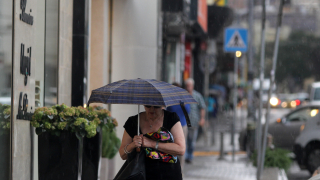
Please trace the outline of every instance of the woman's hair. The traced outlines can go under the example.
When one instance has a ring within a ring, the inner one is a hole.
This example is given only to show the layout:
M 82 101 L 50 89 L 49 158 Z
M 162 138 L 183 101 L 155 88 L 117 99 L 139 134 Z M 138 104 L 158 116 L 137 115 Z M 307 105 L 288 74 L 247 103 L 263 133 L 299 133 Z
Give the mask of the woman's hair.
M 181 85 L 177 82 L 173 82 L 172 85 L 179 87 L 181 87 Z

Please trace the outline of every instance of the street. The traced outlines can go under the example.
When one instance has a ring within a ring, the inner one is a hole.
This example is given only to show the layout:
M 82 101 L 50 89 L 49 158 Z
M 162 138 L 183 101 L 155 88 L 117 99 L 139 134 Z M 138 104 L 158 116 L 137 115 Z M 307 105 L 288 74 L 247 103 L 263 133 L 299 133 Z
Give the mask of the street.
M 195 157 L 192 164 L 186 164 L 185 168 L 184 179 L 189 180 L 197 179 L 198 180 L 209 180 L 207 179 L 216 180 L 255 180 L 256 178 L 256 169 L 248 158 L 245 152 L 239 150 L 239 143 L 238 141 L 239 133 L 246 123 L 246 111 L 244 110 L 240 111 L 239 108 L 237 113 L 238 117 L 235 125 L 236 134 L 235 135 L 235 161 L 232 163 L 232 150 L 230 129 L 232 120 L 232 116 L 220 116 L 215 119 L 210 119 L 210 123 L 211 133 L 209 132 L 201 134 L 197 142 L 196 149 L 194 153 Z M 311 177 L 307 170 L 300 170 L 300 169 L 296 162 L 293 162 L 287 173 L 288 180 L 306 180 Z M 270 123 L 275 122 L 277 118 L 279 118 L 290 112 L 290 109 L 271 109 L 270 119 Z M 218 160 L 221 142 L 220 141 L 220 131 L 224 131 L 224 160 Z M 262 174 L 263 179 L 268 179 L 271 175 Z M 264 108 L 263 113 L 265 114 L 266 110 Z

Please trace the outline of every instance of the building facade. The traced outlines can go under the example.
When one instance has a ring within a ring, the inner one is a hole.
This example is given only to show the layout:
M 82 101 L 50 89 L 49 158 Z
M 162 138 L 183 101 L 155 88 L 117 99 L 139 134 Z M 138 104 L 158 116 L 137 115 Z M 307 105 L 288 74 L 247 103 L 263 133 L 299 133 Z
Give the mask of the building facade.
M 76 106 L 86 104 L 92 90 L 118 80 L 139 78 L 160 79 L 161 61 L 159 51 L 162 44 L 159 40 L 160 19 L 160 0 L 154 1 L 142 0 L 138 1 L 126 0 L 84 0 L 80 1 L 64 0 L 53 1 L 49 0 L 42 1 L 30 0 L 5 0 L 0 2 L 0 99 L 1 107 L 9 107 L 11 111 L 9 121 L 0 114 L 0 179 L 18 179 L 24 180 L 39 179 L 38 172 L 39 167 L 38 160 L 38 138 L 35 133 L 35 129 L 30 127 L 30 117 L 36 108 L 64 103 L 70 106 Z M 137 105 L 105 105 L 118 121 L 117 135 L 121 139 L 124 130 L 122 126 L 129 116 L 137 114 Z M 111 179 L 120 168 L 124 162 L 118 155 L 113 160 L 102 160 L 100 179 Z M 6 104 L 10 106 L 2 106 Z

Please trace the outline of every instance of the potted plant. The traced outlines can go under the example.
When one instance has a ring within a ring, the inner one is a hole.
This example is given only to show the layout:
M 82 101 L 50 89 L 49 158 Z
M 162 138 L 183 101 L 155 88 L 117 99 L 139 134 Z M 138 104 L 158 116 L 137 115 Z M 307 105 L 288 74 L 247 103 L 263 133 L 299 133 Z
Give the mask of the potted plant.
M 262 175 L 262 177 L 267 176 L 269 176 L 269 179 L 271 179 L 270 176 L 273 175 L 277 177 L 279 176 L 277 175 L 286 176 L 285 173 L 290 168 L 292 161 L 292 160 L 289 155 L 290 152 L 287 150 L 280 148 L 267 148 L 265 154 L 264 168 L 264 172 Z M 253 161 L 253 165 L 257 167 L 257 152 L 255 151 L 252 156 L 251 159 Z
M 99 160 L 100 160 L 101 136 L 97 135 L 104 129 L 111 132 L 116 126 L 116 120 L 111 117 L 108 110 L 97 107 L 92 107 L 84 108 L 80 106 L 78 107 L 69 107 L 64 104 L 51 107 L 43 107 L 36 109 L 32 118 L 31 125 L 36 128 L 36 132 L 39 136 L 39 179 L 75 179 L 82 174 L 82 179 L 97 179 Z

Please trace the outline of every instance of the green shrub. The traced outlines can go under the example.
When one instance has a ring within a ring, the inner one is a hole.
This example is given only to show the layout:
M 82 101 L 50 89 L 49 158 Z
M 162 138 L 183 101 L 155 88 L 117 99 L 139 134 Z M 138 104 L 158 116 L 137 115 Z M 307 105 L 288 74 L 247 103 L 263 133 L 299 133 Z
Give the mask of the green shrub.
M 292 162 L 291 158 L 288 155 L 289 151 L 279 148 L 272 149 L 268 148 L 266 150 L 265 156 L 264 167 L 277 167 L 286 171 L 289 169 Z M 251 158 L 252 161 L 254 166 L 257 166 L 257 152 L 255 151 Z
M 115 131 L 111 131 L 106 127 L 102 127 L 102 157 L 106 158 L 111 159 L 115 156 L 119 149 L 121 144 L 121 140 L 116 136 L 116 132 Z
M 5 134 L 9 134 L 10 127 L 11 111 L 11 106 L 9 105 L 5 105 L 0 103 L 0 135 Z
M 111 117 L 109 111 L 100 107 L 91 107 L 85 108 L 80 106 L 78 107 L 69 107 L 64 104 L 60 105 L 56 105 L 51 107 L 42 107 L 36 109 L 32 118 L 31 125 L 36 128 L 36 132 L 38 135 L 44 132 L 48 132 L 55 135 L 59 136 L 62 131 L 69 131 L 74 133 L 80 139 L 84 137 L 91 138 L 95 136 L 103 127 L 109 131 L 113 131 L 117 124 L 116 120 Z

